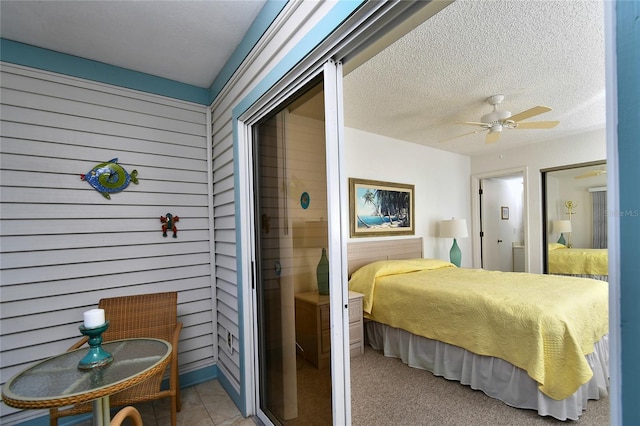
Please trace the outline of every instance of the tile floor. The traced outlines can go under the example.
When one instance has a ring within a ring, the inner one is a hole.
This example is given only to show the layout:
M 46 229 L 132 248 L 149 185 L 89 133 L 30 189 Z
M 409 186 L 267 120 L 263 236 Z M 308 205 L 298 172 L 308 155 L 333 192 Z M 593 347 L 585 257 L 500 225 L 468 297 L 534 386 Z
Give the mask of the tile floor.
M 260 423 L 252 418 L 244 418 L 218 381 L 213 380 L 190 387 L 181 390 L 182 408 L 177 415 L 177 426 L 254 426 Z M 170 426 L 170 416 L 168 400 L 160 400 L 148 403 L 136 405 L 143 419 L 144 426 Z M 91 426 L 93 421 L 89 420 L 77 426 Z M 124 424 L 129 424 L 129 419 Z

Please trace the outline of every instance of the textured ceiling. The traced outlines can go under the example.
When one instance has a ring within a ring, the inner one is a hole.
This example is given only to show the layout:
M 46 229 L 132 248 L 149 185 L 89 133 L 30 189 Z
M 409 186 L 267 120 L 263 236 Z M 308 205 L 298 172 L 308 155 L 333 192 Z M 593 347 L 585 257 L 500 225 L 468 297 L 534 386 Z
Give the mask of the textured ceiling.
M 4 38 L 117 66 L 201 87 L 208 88 L 229 58 L 264 5 L 265 0 L 224 1 L 220 0 L 193 1 L 183 0 L 161 1 L 120 1 L 116 0 L 78 1 L 60 1 L 0 0 L 0 33 Z
M 474 155 L 572 135 L 605 127 L 604 66 L 604 6 L 601 0 L 526 1 L 520 0 L 458 0 L 345 77 L 345 121 L 348 126 L 391 137 L 469 155 Z M 209 87 L 263 6 L 265 0 L 223 1 L 103 1 L 22 1 L 0 0 L 0 30 L 2 37 L 202 87 Z M 474 127 L 454 123 L 462 121 L 480 121 L 480 117 L 492 110 L 484 99 L 498 93 L 507 96 L 499 108 L 517 113 L 537 105 L 550 106 L 552 111 L 527 120 L 560 120 L 560 125 L 553 129 L 543 130 L 505 129 L 497 144 L 484 144 L 484 132 L 454 139 L 443 144 L 439 141 L 478 130 Z
M 459 0 L 450 5 L 347 76 L 344 83 L 345 99 L 345 119 L 348 126 L 395 138 L 469 155 L 482 154 L 602 128 L 605 124 L 604 7 L 601 1 L 584 0 L 576 1 L 473 1 Z M 484 142 L 486 131 L 440 143 L 445 139 L 475 131 L 477 127 L 454 123 L 464 121 L 480 121 L 480 117 L 493 109 L 484 100 L 493 94 L 505 94 L 505 99 L 497 108 L 517 113 L 538 105 L 549 106 L 554 110 L 524 121 L 559 120 L 557 128 L 543 130 L 505 129 L 497 143 L 488 145 Z

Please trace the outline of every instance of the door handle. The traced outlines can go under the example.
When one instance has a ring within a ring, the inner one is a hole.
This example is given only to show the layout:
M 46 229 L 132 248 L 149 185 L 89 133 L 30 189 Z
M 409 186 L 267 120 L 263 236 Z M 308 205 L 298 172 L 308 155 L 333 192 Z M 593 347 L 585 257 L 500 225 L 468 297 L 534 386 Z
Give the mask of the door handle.
M 504 241 L 500 239 L 497 240 L 498 243 L 502 243 Z

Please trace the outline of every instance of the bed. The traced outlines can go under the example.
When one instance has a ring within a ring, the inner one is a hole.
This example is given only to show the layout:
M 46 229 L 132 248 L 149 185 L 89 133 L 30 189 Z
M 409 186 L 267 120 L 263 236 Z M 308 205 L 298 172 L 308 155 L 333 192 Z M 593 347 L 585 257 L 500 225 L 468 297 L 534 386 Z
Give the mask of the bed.
M 559 243 L 553 243 L 548 245 L 548 270 L 550 274 L 563 275 L 567 275 L 590 278 L 608 281 L 608 249 L 571 248 Z
M 364 294 L 363 304 L 368 344 L 388 356 L 400 358 L 411 367 L 426 369 L 439 376 L 458 381 L 514 407 L 535 410 L 542 416 L 551 416 L 560 420 L 577 420 L 586 408 L 588 399 L 598 399 L 608 394 L 608 283 L 593 279 L 522 273 L 487 271 L 456 267 L 448 262 L 436 259 L 422 259 L 422 238 L 404 240 L 349 243 L 349 289 Z M 570 304 L 561 303 L 569 297 Z

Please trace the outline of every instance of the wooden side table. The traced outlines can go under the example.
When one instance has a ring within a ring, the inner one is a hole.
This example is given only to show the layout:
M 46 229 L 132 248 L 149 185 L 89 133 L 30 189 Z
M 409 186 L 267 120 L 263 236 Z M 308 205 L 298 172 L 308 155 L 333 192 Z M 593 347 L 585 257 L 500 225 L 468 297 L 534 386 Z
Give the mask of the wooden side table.
M 364 344 L 365 340 L 364 337 L 363 314 L 363 299 L 364 295 L 360 293 L 349 291 L 349 320 L 350 352 L 350 356 L 353 357 L 364 353 Z
M 329 295 L 321 295 L 317 291 L 295 294 L 295 318 L 296 340 L 303 352 L 304 358 L 320 369 L 324 368 L 330 365 L 331 336 L 330 329 Z M 362 312 L 362 294 L 349 291 L 349 319 L 350 353 L 352 357 L 364 353 L 364 336 Z

